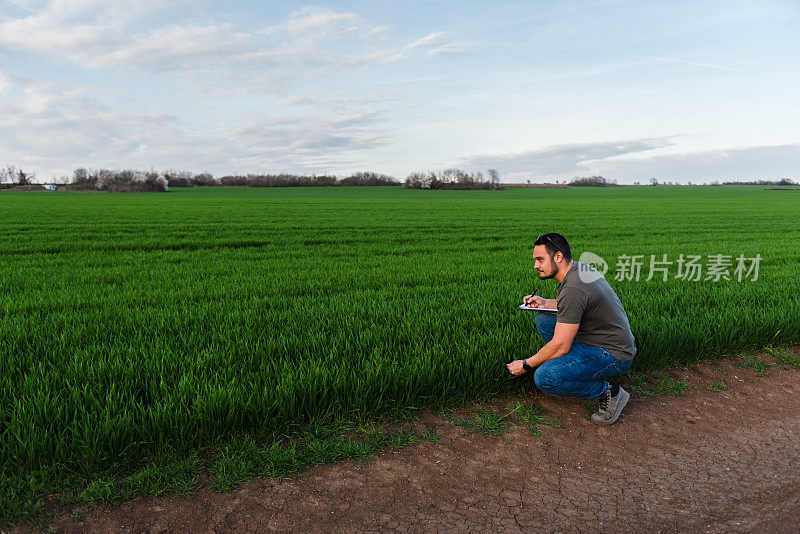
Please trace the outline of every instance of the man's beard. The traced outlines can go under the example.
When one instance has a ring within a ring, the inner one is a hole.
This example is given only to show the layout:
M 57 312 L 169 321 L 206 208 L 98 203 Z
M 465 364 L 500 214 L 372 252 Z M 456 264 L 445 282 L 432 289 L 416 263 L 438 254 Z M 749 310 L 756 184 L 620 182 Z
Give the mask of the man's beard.
M 542 272 L 538 272 L 541 280 L 554 278 L 558 271 L 557 270 L 553 270 L 550 274 L 546 275 Z

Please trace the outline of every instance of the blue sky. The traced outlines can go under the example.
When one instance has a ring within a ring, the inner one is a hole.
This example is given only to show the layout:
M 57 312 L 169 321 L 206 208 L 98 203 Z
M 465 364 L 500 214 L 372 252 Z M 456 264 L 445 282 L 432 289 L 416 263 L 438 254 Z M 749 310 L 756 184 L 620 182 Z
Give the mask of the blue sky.
M 651 179 L 698 182 L 730 179 L 800 177 L 800 108 L 797 104 L 800 75 L 800 2 L 504 2 L 497 6 L 482 2 L 217 2 L 182 0 L 132 0 L 124 4 L 97 0 L 0 1 L 0 164 L 14 164 L 45 179 L 70 173 L 77 167 L 103 168 L 176 169 L 220 174 L 285 172 L 346 174 L 367 169 L 403 178 L 410 172 L 456 166 L 475 171 L 498 168 L 504 181 L 550 181 L 597 174 L 626 183 Z

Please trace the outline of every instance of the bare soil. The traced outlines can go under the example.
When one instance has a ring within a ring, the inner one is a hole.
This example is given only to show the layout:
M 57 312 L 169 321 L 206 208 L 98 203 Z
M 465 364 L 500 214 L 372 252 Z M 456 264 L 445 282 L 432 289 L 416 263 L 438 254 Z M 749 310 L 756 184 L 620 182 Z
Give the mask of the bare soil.
M 113 508 L 67 510 L 54 519 L 53 526 L 60 532 L 359 532 L 371 531 L 456 532 L 481 531 L 526 532 L 800 532 L 800 413 L 797 400 L 800 395 L 800 372 L 773 367 L 765 377 L 725 359 L 671 371 L 671 376 L 694 384 L 683 396 L 633 397 L 617 424 L 607 427 L 595 426 L 588 418 L 591 409 L 581 401 L 532 393 L 523 400 L 536 402 L 562 423 L 559 428 L 543 427 L 539 437 L 520 424 L 502 436 L 467 433 L 428 411 L 415 424 L 440 433 L 441 443 L 427 442 L 375 456 L 367 463 L 348 462 L 315 467 L 288 481 L 260 477 L 227 494 L 217 494 L 205 483 L 194 497 L 152 497 Z M 505 398 L 481 406 L 501 410 L 517 399 Z M 715 392 L 706 387 L 723 379 L 729 389 Z M 24 532 L 29 528 L 20 524 L 13 531 Z M 459 410 L 465 414 L 475 409 L 470 405 Z

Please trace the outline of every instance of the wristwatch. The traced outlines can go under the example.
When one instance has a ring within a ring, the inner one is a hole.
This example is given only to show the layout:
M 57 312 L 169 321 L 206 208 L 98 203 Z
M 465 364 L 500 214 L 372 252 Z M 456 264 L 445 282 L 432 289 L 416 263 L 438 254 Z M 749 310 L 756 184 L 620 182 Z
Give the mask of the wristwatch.
M 530 371 L 534 368 L 528 364 L 526 359 L 522 359 L 522 361 L 523 369 L 526 371 Z

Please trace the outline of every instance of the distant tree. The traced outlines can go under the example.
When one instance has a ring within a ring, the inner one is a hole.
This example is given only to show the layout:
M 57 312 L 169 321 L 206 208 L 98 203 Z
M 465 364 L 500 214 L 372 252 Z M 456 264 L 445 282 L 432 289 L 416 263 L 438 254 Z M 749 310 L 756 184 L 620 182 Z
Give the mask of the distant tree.
M 164 172 L 164 175 L 170 187 L 188 187 L 193 185 L 191 181 L 193 177 L 192 172 L 172 170 L 171 169 Z
M 334 186 L 337 182 L 337 178 L 334 176 L 324 175 L 314 176 L 314 185 L 319 186 Z
M 658 186 L 659 185 L 658 180 L 657 178 L 651 178 L 650 181 L 650 185 L 654 186 Z
M 432 181 L 436 178 L 433 173 L 417 172 L 413 172 L 405 179 L 404 187 L 412 189 L 430 189 Z
M 19 169 L 17 173 L 17 185 L 23 186 L 31 184 L 31 180 L 32 176 L 30 176 L 21 169 Z
M 98 178 L 98 173 L 91 173 L 84 168 L 77 168 L 73 173 L 73 178 L 71 184 L 81 186 L 92 186 L 96 185 Z
M 494 187 L 499 186 L 500 182 L 500 176 L 499 172 L 495 169 L 488 169 L 487 173 L 489 177 L 489 183 Z M 530 181 L 527 182 L 530 183 Z
M 194 176 L 191 180 L 192 185 L 199 186 L 215 186 L 219 184 L 212 174 L 208 172 L 204 172 Z
M 7 181 L 9 184 L 13 184 L 17 172 L 15 165 L 8 164 L 0 168 L 0 184 L 1 184 Z
M 735 181 L 726 181 L 722 182 L 722 185 L 757 185 L 761 186 L 766 185 L 782 186 L 793 185 L 797 185 L 797 183 L 790 179 L 785 178 L 780 180 L 765 180 Z
M 402 185 L 401 183 L 390 176 L 371 172 L 357 172 L 347 177 L 343 178 L 338 181 L 338 185 L 345 186 L 398 186 Z
M 473 173 L 454 168 L 450 168 L 439 172 L 414 172 L 408 175 L 404 184 L 405 188 L 418 189 L 437 189 L 460 190 L 483 189 L 496 189 L 500 188 L 499 184 L 493 184 L 489 181 L 486 181 L 481 173 Z
M 73 180 L 73 184 L 77 184 L 90 187 L 101 191 L 112 192 L 164 192 L 168 190 L 169 184 L 165 175 L 152 170 L 148 172 L 129 170 L 110 170 L 102 169 L 98 171 L 87 172 L 86 176 L 79 176 L 79 182 Z
M 587 177 L 581 178 L 575 177 L 569 184 L 570 186 L 595 187 L 600 187 L 604 186 L 611 185 L 605 177 L 599 176 L 593 176 L 586 178 Z

